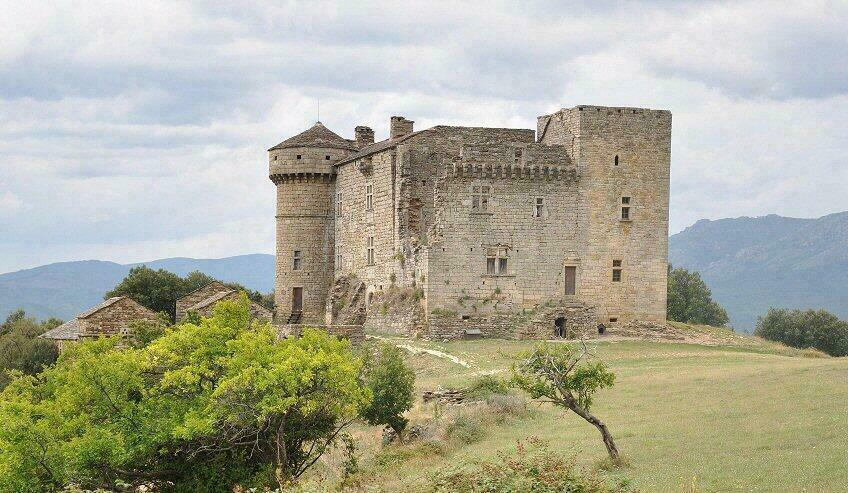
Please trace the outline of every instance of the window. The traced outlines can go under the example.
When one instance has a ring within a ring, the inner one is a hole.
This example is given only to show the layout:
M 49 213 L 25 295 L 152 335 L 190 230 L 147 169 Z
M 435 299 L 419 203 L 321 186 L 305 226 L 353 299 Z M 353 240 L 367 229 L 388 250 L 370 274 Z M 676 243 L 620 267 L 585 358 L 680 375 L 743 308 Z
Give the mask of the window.
M 331 159 L 330 155 L 325 155 L 325 160 L 329 160 Z
M 536 197 L 533 212 L 533 217 L 537 218 L 542 217 L 544 208 L 544 197 Z
M 293 270 L 300 270 L 301 268 L 302 259 L 301 255 L 301 251 L 295 250 L 293 256 Z
M 342 257 L 341 248 L 336 249 L 336 254 L 335 259 L 336 257 L 335 268 L 338 270 L 342 270 L 342 264 L 343 260 Z
M 373 185 L 369 183 L 365 186 L 366 194 L 366 202 L 365 200 L 366 208 L 367 212 L 373 210 Z
M 342 214 L 342 194 L 343 193 L 339 192 L 336 195 L 336 216 L 341 218 Z
M 472 186 L 472 212 L 477 212 L 481 213 L 488 212 L 488 206 L 490 194 L 490 187 L 485 185 L 481 186 Z
M 278 156 L 275 155 L 273 159 L 275 161 L 277 161 L 278 157 Z
M 614 160 L 614 166 L 619 166 L 619 156 L 617 155 L 615 155 Z
M 370 235 L 367 240 L 367 244 L 366 255 L 367 265 L 371 266 L 375 265 L 375 258 L 374 237 Z
M 616 317 L 610 317 L 609 320 L 610 323 L 614 323 L 618 322 L 618 318 Z
M 507 249 L 503 247 L 499 247 L 495 248 L 489 248 L 487 252 L 486 265 L 486 275 L 508 275 L 508 262 Z
M 519 164 L 521 163 L 522 153 L 522 149 L 518 148 L 517 147 L 514 151 L 514 162 L 515 164 Z
M 302 155 L 298 154 L 296 157 L 296 159 L 300 160 L 301 158 L 302 160 Z
M 612 279 L 613 282 L 621 282 L 622 270 L 622 260 L 613 260 Z
M 630 197 L 621 197 L 621 220 L 626 221 L 630 220 L 630 205 L 631 201 Z

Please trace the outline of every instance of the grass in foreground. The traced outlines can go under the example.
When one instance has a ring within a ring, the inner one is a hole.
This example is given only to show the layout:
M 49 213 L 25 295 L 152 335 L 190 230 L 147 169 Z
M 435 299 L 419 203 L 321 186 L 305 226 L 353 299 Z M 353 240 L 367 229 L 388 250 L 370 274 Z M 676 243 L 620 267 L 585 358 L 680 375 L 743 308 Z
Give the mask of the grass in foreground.
M 636 341 L 592 342 L 592 348 L 618 376 L 614 388 L 599 392 L 592 411 L 607 423 L 630 466 L 611 474 L 628 476 L 641 491 L 686 491 L 694 483 L 701 492 L 752 491 L 840 491 L 848 482 L 848 359 L 804 357 L 805 352 L 730 333 L 728 346 L 707 346 Z M 486 424 L 483 436 L 469 444 L 454 439 L 434 450 L 419 444 L 387 453 L 393 458 L 387 461 L 374 431 L 362 430 L 364 491 L 418 492 L 436 470 L 459 462 L 495 458 L 499 452 L 514 452 L 517 442 L 533 435 L 549 442 L 551 450 L 569 457 L 575 454 L 582 465 L 597 469 L 607 454 L 595 429 L 577 417 L 547 405 L 535 406 L 530 417 Z M 402 343 L 447 353 L 469 363 L 470 368 L 430 354 L 408 355 L 408 360 L 417 369 L 417 390 L 468 385 L 477 375 L 491 373 L 507 376 L 512 356 L 533 346 L 533 341 L 476 340 L 441 343 L 406 340 Z M 442 412 L 418 403 L 411 413 L 412 425 Z

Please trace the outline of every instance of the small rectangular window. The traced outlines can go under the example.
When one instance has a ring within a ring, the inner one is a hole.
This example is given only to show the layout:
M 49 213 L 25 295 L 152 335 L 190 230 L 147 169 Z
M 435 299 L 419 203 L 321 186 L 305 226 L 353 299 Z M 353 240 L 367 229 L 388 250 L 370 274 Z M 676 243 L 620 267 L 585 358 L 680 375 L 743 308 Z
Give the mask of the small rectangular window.
M 515 164 L 519 164 L 521 163 L 522 153 L 522 149 L 518 148 L 517 147 L 514 151 L 514 162 Z
M 295 250 L 293 256 L 293 270 L 300 270 L 302 261 L 301 255 L 301 251 Z
M 341 250 L 339 247 L 336 251 L 336 261 L 335 266 L 336 270 L 342 270 L 342 262 L 343 262 Z
M 536 197 L 535 201 L 533 213 L 533 217 L 538 217 L 536 218 L 542 217 L 544 208 L 544 197 Z
M 370 235 L 367 240 L 366 259 L 367 265 L 371 266 L 375 265 L 375 256 L 374 237 Z
M 325 155 L 325 160 L 330 160 L 331 158 L 331 156 L 329 155 Z
M 339 192 L 336 195 L 336 216 L 341 218 L 342 214 L 342 194 L 343 193 Z
M 490 186 L 472 186 L 472 212 L 488 212 L 488 207 L 490 192 Z
M 622 260 L 613 260 L 612 279 L 613 282 L 621 282 L 622 272 Z
M 502 247 L 488 249 L 486 261 L 486 271 L 487 275 L 508 275 L 508 262 L 507 249 Z
M 298 154 L 296 157 L 296 159 L 300 160 L 301 158 L 302 160 L 302 155 Z
M 621 200 L 622 207 L 621 208 L 621 220 L 630 220 L 630 211 L 631 197 L 622 197 Z
M 366 210 L 369 211 L 373 210 L 373 185 L 371 184 L 366 184 Z

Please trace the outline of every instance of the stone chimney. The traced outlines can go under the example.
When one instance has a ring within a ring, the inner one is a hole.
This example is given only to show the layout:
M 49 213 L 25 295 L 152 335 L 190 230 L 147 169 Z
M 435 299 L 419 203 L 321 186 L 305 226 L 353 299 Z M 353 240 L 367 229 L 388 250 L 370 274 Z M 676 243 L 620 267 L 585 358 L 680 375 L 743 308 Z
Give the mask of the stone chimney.
M 374 143 L 374 131 L 370 127 L 364 126 L 356 126 L 355 129 L 355 138 L 357 147 L 361 148 Z
M 413 132 L 413 126 L 414 122 L 406 119 L 402 116 L 392 116 L 390 122 L 390 138 L 393 139 Z

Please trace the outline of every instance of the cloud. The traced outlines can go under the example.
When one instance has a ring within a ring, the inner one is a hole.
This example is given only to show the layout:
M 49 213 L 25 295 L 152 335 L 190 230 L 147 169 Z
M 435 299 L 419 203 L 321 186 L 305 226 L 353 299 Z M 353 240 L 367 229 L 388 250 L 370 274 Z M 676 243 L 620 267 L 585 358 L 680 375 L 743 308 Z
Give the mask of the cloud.
M 235 4 L 200 2 L 138 2 L 133 4 L 57 2 L 41 5 L 0 1 L 0 243 L 0 272 L 54 260 L 97 257 L 128 262 L 172 255 L 205 257 L 273 250 L 274 189 L 267 177 L 265 148 L 307 128 L 316 117 L 316 102 L 320 97 L 322 122 L 348 138 L 356 124 L 368 124 L 385 138 L 390 114 L 405 114 L 421 128 L 437 124 L 480 125 L 535 128 L 535 116 L 577 103 L 668 108 L 674 113 L 671 230 L 676 231 L 701 218 L 774 213 L 809 216 L 848 209 L 848 201 L 838 187 L 847 177 L 841 162 L 848 105 L 848 45 L 845 37 L 848 8 L 841 2 L 607 2 L 452 2 L 354 3 L 253 1 Z

